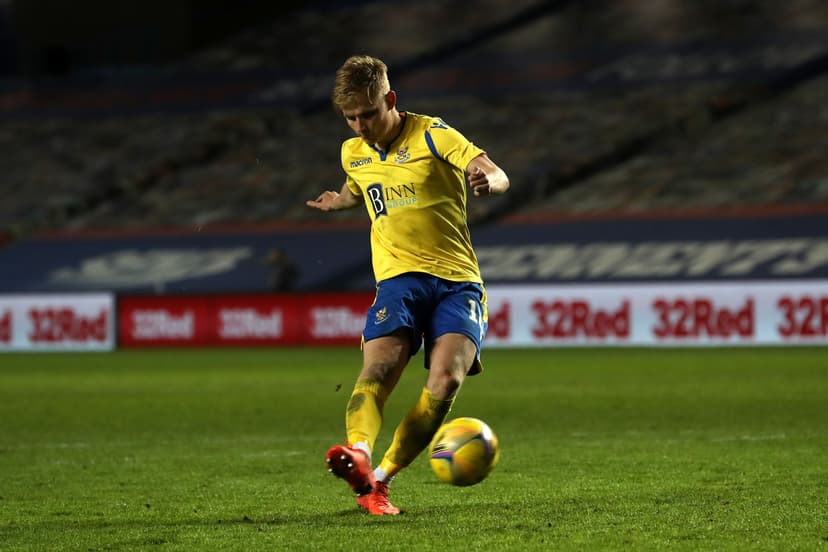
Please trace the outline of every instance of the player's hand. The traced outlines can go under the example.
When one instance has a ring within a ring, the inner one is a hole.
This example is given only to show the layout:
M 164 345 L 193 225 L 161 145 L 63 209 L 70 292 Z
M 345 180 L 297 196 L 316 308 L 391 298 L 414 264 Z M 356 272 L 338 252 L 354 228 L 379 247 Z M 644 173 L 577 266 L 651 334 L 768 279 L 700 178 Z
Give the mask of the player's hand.
M 334 191 L 327 191 L 319 195 L 316 200 L 309 200 L 305 202 L 307 206 L 325 211 L 329 211 L 334 209 L 335 202 L 339 198 L 340 194 Z
M 489 195 L 490 191 L 489 181 L 487 176 L 479 167 L 475 167 L 467 176 L 468 183 L 474 195 L 479 196 Z

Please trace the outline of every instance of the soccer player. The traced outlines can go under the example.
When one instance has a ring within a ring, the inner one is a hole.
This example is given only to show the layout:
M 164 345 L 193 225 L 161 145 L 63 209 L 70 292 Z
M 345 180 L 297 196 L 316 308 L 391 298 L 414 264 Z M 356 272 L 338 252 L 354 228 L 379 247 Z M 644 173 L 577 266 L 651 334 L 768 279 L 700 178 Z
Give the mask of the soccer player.
M 326 454 L 328 470 L 348 483 L 357 496 L 357 506 L 375 515 L 395 515 L 401 512 L 388 501 L 388 484 L 426 448 L 445 418 L 466 375 L 481 372 L 480 349 L 487 327 L 486 296 L 466 219 L 467 186 L 475 196 L 505 193 L 510 185 L 507 175 L 485 152 L 439 118 L 397 110 L 397 94 L 390 87 L 386 63 L 371 56 L 352 56 L 337 70 L 332 95 L 333 105 L 357 136 L 342 142 L 341 161 L 346 177 L 340 192 L 326 191 L 306 205 L 325 211 L 352 208 L 364 203 L 372 223 L 370 237 L 373 271 L 377 283 L 375 300 L 369 310 L 362 338 L 363 363 L 345 410 L 346 444 L 331 447 Z M 427 376 L 419 399 L 399 423 L 389 447 L 376 468 L 372 470 L 372 451 L 382 423 L 383 407 L 409 361 L 423 345 Z

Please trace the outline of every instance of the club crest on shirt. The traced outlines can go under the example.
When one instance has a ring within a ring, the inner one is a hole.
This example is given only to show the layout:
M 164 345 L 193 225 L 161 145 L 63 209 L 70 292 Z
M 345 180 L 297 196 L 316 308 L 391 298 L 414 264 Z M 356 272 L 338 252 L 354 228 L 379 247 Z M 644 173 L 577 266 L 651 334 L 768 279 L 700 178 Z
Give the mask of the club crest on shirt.
M 382 307 L 376 312 L 375 317 L 375 325 L 380 324 L 384 322 L 388 319 L 387 307 Z
M 408 146 L 404 148 L 402 148 L 396 152 L 396 156 L 394 160 L 397 163 L 404 163 L 410 159 L 411 155 L 408 150 Z

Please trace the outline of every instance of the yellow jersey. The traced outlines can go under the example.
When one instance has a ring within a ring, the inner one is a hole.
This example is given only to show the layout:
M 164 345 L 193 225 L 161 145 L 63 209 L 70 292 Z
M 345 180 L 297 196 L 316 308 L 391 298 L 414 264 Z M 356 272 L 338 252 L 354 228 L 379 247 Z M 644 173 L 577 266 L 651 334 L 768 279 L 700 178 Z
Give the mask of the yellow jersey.
M 400 134 L 390 145 L 386 154 L 358 137 L 344 141 L 341 150 L 342 167 L 346 174 L 346 185 L 354 195 L 362 197 L 372 222 L 370 236 L 373 271 L 377 282 L 408 272 L 422 272 L 452 281 L 465 281 L 482 283 L 477 258 L 472 247 L 466 212 L 467 190 L 465 171 L 470 161 L 485 152 L 439 118 L 402 111 L 403 123 Z

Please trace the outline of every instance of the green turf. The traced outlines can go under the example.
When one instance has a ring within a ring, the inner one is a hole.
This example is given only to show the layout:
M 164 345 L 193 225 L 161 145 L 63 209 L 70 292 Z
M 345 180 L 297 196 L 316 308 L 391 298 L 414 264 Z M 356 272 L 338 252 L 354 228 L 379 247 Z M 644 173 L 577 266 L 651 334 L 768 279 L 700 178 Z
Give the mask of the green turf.
M 487 350 L 485 375 L 468 379 L 451 416 L 478 416 L 489 422 L 501 440 L 501 462 L 489 479 L 474 487 L 456 488 L 437 482 L 423 456 L 394 482 L 391 497 L 405 514 L 394 518 L 375 518 L 359 513 L 344 484 L 325 471 L 322 458 L 327 447 L 343 439 L 343 408 L 360 363 L 359 349 L 166 351 L 77 354 L 0 355 L 0 550 L 609 550 L 828 550 L 828 350 L 823 348 L 668 350 L 635 349 Z M 417 397 L 425 375 L 418 355 L 386 407 L 387 422 L 378 445 L 386 445 L 395 422 Z

